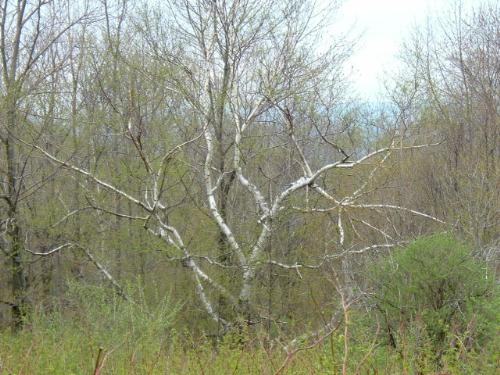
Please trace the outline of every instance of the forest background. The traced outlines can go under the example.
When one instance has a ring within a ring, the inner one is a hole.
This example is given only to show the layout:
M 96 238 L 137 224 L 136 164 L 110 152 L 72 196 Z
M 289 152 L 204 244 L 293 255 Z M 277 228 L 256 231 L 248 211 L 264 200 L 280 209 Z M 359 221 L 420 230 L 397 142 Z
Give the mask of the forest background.
M 500 34 L 499 7 L 492 1 L 467 10 L 455 2 L 449 12 L 415 29 L 402 48 L 400 70 L 387 79 L 386 101 L 368 104 L 354 95 L 346 68 L 357 42 L 347 34 L 331 35 L 325 32 L 340 3 L 331 2 L 320 7 L 303 0 L 171 0 L 166 2 L 111 0 L 85 2 L 6 0 L 0 5 L 0 262 L 0 374 L 145 373 L 429 373 L 434 372 L 494 374 L 498 369 L 499 153 Z

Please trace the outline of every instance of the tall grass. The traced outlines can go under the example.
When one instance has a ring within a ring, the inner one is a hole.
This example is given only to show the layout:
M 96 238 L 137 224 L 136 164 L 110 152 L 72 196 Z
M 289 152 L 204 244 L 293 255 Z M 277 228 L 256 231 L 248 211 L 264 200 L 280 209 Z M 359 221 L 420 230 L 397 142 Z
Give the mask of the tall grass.
M 124 308 L 115 308 L 106 316 L 96 312 L 89 315 L 87 321 L 67 319 L 57 312 L 38 317 L 31 328 L 14 335 L 7 331 L 0 334 L 0 374 L 48 375 L 111 374 L 200 374 L 209 375 L 232 374 L 342 374 L 342 364 L 344 356 L 344 329 L 337 330 L 330 336 L 307 349 L 299 351 L 287 360 L 287 355 L 277 341 L 267 342 L 257 334 L 231 333 L 215 346 L 209 337 L 193 337 L 190 332 L 177 332 L 173 327 L 174 315 L 165 320 L 154 314 L 144 314 L 136 308 L 120 304 Z M 433 361 L 432 346 L 423 346 L 410 335 L 406 337 L 401 350 L 397 351 L 383 344 L 383 337 L 376 338 L 367 330 L 369 317 L 358 311 L 353 311 L 348 332 L 350 336 L 349 359 L 345 374 L 432 374 L 438 371 Z M 498 356 L 500 346 L 497 337 L 480 351 L 465 352 L 455 349 L 443 354 L 443 372 L 451 374 L 497 374 L 499 369 Z M 427 350 L 428 356 L 421 356 Z

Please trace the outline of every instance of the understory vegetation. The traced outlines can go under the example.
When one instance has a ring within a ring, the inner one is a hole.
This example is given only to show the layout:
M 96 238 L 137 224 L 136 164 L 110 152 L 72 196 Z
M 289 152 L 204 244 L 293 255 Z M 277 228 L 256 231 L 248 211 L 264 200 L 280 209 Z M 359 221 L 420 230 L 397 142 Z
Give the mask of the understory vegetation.
M 334 28 L 341 1 L 277 0 L 3 0 L 0 9 L 0 375 L 77 374 L 413 374 L 500 374 L 500 146 L 500 11 L 496 1 L 483 0 L 474 7 L 451 1 L 447 9 L 414 29 L 401 47 L 398 69 L 389 73 L 380 100 L 362 98 L 352 86 L 356 73 L 349 66 L 357 38 Z
M 500 308 L 500 292 L 487 265 L 474 259 L 466 246 L 448 234 L 422 238 L 367 267 L 374 288 L 364 304 L 346 308 L 343 317 L 329 334 L 306 339 L 299 338 L 291 350 L 285 351 L 292 338 L 282 336 L 273 340 L 266 331 L 248 328 L 230 332 L 221 338 L 176 329 L 182 307 L 171 300 L 157 295 L 146 298 L 138 280 L 128 293 L 137 296 L 138 305 L 125 302 L 111 290 L 95 285 L 70 284 L 66 297 L 68 303 L 49 312 L 35 311 L 30 320 L 30 327 L 17 335 L 2 334 L 1 371 L 7 374 L 222 374 L 369 374 L 373 373 L 396 374 L 413 373 L 498 374 L 500 342 L 498 327 Z

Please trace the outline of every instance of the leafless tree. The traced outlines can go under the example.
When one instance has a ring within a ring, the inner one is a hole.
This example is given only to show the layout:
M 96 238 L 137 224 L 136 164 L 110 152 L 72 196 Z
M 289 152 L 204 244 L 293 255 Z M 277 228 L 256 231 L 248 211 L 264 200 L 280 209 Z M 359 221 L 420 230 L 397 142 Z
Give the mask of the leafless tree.
M 361 213 L 374 212 L 378 215 L 393 211 L 409 214 L 442 223 L 437 217 L 390 202 L 370 201 L 378 172 L 396 151 L 415 150 L 429 146 L 424 144 L 406 144 L 403 132 L 394 131 L 387 143 L 370 152 L 360 153 L 350 146 L 348 132 L 353 124 L 339 121 L 332 108 L 342 102 L 342 65 L 349 53 L 350 46 L 343 38 L 321 52 L 312 48 L 320 37 L 322 21 L 308 2 L 293 0 L 277 3 L 251 0 L 219 1 L 197 0 L 175 0 L 168 3 L 168 24 L 163 23 L 159 13 L 147 13 L 135 23 L 145 42 L 141 51 L 165 72 L 162 83 L 168 96 L 161 98 L 157 105 L 176 105 L 172 112 L 178 115 L 167 125 L 177 129 L 177 144 L 169 148 L 152 147 L 158 143 L 144 135 L 151 119 L 134 98 L 135 87 L 152 72 L 142 71 L 125 82 L 131 85 L 123 131 L 141 163 L 141 188 L 132 192 L 99 176 L 98 172 L 76 165 L 63 150 L 57 156 L 39 144 L 29 144 L 57 165 L 71 171 L 134 206 L 134 211 L 123 212 L 118 205 L 112 208 L 92 204 L 93 208 L 124 219 L 142 222 L 147 230 L 164 241 L 166 248 L 175 250 L 177 260 L 190 271 L 198 298 L 207 315 L 225 330 L 242 322 L 249 325 L 271 318 L 255 303 L 256 283 L 260 270 L 270 265 L 288 271 L 316 270 L 333 261 L 341 259 L 347 281 L 350 273 L 348 258 L 353 254 L 393 247 L 398 243 L 387 231 L 362 218 L 357 222 L 377 233 L 382 242 L 368 245 L 354 241 L 348 245 L 347 236 L 357 228 L 352 219 Z M 268 250 L 279 219 L 290 209 L 297 214 L 319 214 L 327 216 L 334 229 L 330 241 L 314 263 L 275 259 Z M 185 188 L 186 195 L 191 198 L 194 192 L 203 191 L 199 209 L 207 214 L 217 233 L 214 248 L 204 252 L 191 244 L 196 232 L 189 228 L 189 219 L 179 214 L 182 209 L 167 186 L 183 182 L 169 168 L 174 161 L 188 164 L 192 178 Z M 344 178 L 344 171 L 365 171 L 358 182 L 341 190 L 333 189 L 334 182 Z M 234 309 L 220 308 L 220 298 Z M 273 157 L 277 162 L 265 163 L 261 161 Z M 346 299 L 353 294 L 349 286 Z
M 63 41 L 63 35 L 85 18 L 85 10 L 79 15 L 72 15 L 67 1 L 32 1 L 22 0 L 16 1 L 4 0 L 0 6 L 0 48 L 1 72 L 0 101 L 2 110 L 0 136 L 3 150 L 1 196 L 5 205 L 3 209 L 5 216 L 2 220 L 2 228 L 3 234 L 2 249 L 11 262 L 12 305 L 13 329 L 21 328 L 24 313 L 27 306 L 27 278 L 23 261 L 23 252 L 24 244 L 22 222 L 20 215 L 21 203 L 26 192 L 31 192 L 38 184 L 31 186 L 27 184 L 28 168 L 30 161 L 30 151 L 21 150 L 19 138 L 23 138 L 30 132 L 26 121 L 32 114 L 28 107 L 32 99 L 49 86 L 56 73 L 63 67 L 65 60 L 64 52 L 56 50 Z

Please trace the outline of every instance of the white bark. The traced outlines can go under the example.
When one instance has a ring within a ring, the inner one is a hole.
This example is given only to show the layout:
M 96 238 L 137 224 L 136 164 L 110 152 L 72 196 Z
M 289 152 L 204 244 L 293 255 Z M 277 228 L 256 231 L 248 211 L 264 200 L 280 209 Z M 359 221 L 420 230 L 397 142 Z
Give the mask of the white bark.
M 208 314 L 213 319 L 227 326 L 228 322 L 221 318 L 215 310 L 206 293 L 202 283 L 202 280 L 211 285 L 235 302 L 235 299 L 227 290 L 217 283 L 204 272 L 201 269 L 192 258 L 183 241 L 181 236 L 175 227 L 166 224 L 154 213 L 157 206 L 165 207 L 159 203 L 159 193 L 155 194 L 157 202 L 151 205 L 147 200 L 143 202 L 111 184 L 98 178 L 91 173 L 68 162 L 61 160 L 40 147 L 36 145 L 30 145 L 42 153 L 50 160 L 66 168 L 78 173 L 88 178 L 96 183 L 133 203 L 150 214 L 147 218 L 120 214 L 106 210 L 107 213 L 131 219 L 138 219 L 146 221 L 153 216 L 157 219 L 160 226 L 159 231 L 149 230 L 154 234 L 162 238 L 169 244 L 180 250 L 187 260 L 187 266 L 194 274 L 196 292 L 204 308 Z M 101 265 L 85 247 L 77 246 L 84 251 L 87 256 L 92 262 L 126 299 L 130 300 L 121 287 L 102 264 Z M 61 250 L 62 247 L 56 250 Z
M 213 142 L 213 138 L 210 127 L 207 126 L 204 133 L 207 149 L 206 157 L 204 167 L 204 176 L 207 198 L 210 211 L 212 216 L 220 229 L 227 239 L 232 249 L 236 254 L 242 267 L 247 267 L 247 261 L 232 231 L 223 218 L 218 209 L 216 200 L 214 195 L 215 191 L 212 182 L 212 162 L 214 153 Z
M 34 255 L 41 256 L 48 256 L 53 254 L 65 248 L 71 247 L 72 245 L 71 243 L 67 243 L 62 245 L 61 245 L 54 248 L 45 252 L 36 252 L 31 250 L 26 247 L 24 249 L 28 252 Z

